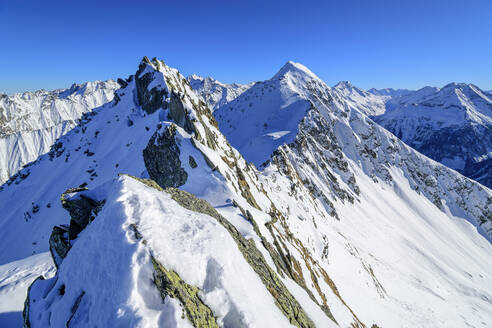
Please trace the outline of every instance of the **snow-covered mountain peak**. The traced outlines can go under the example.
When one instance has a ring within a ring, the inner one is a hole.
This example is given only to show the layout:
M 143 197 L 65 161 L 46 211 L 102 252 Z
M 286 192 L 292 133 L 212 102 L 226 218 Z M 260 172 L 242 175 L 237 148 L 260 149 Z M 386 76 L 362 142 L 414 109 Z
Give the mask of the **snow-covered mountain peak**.
M 301 64 L 292 61 L 288 61 L 287 63 L 283 65 L 281 69 L 271 78 L 274 79 L 281 79 L 286 77 L 290 77 L 304 80 L 313 79 L 320 80 L 314 73 L 305 66 Z
M 336 88 L 341 90 L 344 89 L 349 89 L 358 88 L 353 85 L 350 81 L 341 81 L 337 83 L 333 88 Z
M 299 122 L 306 114 L 311 105 L 309 98 L 310 90 L 318 90 L 319 97 L 323 97 L 328 101 L 327 93 L 331 89 L 313 73 L 303 65 L 292 62 L 287 62 L 274 77 L 268 80 L 256 83 L 237 98 L 216 110 L 214 114 L 221 123 L 220 129 L 247 160 L 258 166 L 268 159 L 271 153 L 280 145 L 292 141 L 297 133 Z M 240 126 L 250 126 L 247 130 L 241 129 Z
M 188 80 L 190 80 L 203 81 L 205 78 L 196 74 L 192 74 L 188 76 Z
M 492 101 L 489 95 L 473 84 L 452 82 L 441 88 L 435 87 L 427 87 L 399 96 L 392 97 L 386 101 L 386 111 L 372 117 L 376 121 L 415 149 L 440 162 L 487 186 L 492 186 Z
M 22 167 L 48 151 L 58 138 L 66 133 L 74 127 L 84 114 L 112 100 L 114 95 L 114 91 L 120 87 L 116 81 L 109 80 L 73 84 L 70 88 L 51 91 L 41 90 L 33 92 L 26 92 L 0 96 L 0 182 L 4 182 L 19 171 Z
M 362 112 L 367 115 L 377 115 L 385 112 L 385 103 L 391 97 L 384 95 L 375 94 L 364 90 L 354 85 L 348 81 L 341 81 L 332 88 L 333 92 L 337 94 L 340 99 L 352 108 L 356 109 Z
M 251 87 L 255 83 L 241 84 L 237 83 L 227 84 L 210 77 L 202 77 L 195 74 L 188 76 L 187 80 L 192 88 L 204 101 L 209 107 L 213 111 L 237 98 L 241 94 Z
M 466 89 L 471 87 L 473 85 L 468 83 L 462 82 L 451 82 L 440 88 L 443 89 L 455 89 L 457 88 L 462 89 Z
M 487 95 L 476 86 L 470 84 L 453 82 L 448 84 L 441 88 L 433 87 L 425 87 L 414 92 L 403 96 L 394 98 L 388 101 L 388 109 L 398 109 L 405 112 L 399 114 L 423 116 L 430 118 L 432 121 L 441 122 L 446 125 L 461 125 L 467 122 L 474 122 L 478 124 L 492 123 L 492 102 Z M 406 111 L 406 107 L 410 111 Z
M 413 92 L 412 90 L 404 89 L 400 89 L 386 88 L 380 89 L 372 88 L 366 91 L 375 95 L 383 96 L 396 97 L 397 97 Z
M 363 97 L 368 97 L 375 96 L 370 93 L 354 85 L 349 81 L 339 81 L 332 89 L 336 90 L 342 94 L 343 96 L 348 97 L 356 95 L 359 95 Z

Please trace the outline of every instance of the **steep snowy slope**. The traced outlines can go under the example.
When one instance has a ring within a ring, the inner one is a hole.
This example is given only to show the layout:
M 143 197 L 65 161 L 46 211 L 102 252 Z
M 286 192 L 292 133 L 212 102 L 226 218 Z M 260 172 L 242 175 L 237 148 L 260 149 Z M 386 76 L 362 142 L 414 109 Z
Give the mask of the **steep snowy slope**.
M 441 327 L 484 326 L 492 319 L 492 247 L 489 241 L 492 192 L 412 150 L 348 104 L 301 64 L 288 63 L 272 80 L 257 84 L 237 98 L 239 105 L 234 116 L 220 110 L 222 119 L 243 119 L 242 133 L 247 133 L 261 145 L 258 162 L 270 161 L 259 171 L 228 143 L 210 111 L 180 74 L 160 61 L 144 59 L 135 75 L 127 79 L 111 103 L 99 109 L 59 140 L 52 150 L 0 191 L 0 208 L 7 216 L 0 218 L 0 248 L 10 250 L 0 256 L 2 275 L 11 278 L 6 285 L 11 295 L 26 291 L 17 285 L 12 269 L 20 259 L 32 260 L 32 272 L 48 271 L 44 280 L 39 279 L 31 286 L 24 313 L 25 323 L 32 327 L 59 326 L 128 326 L 203 327 L 207 326 L 246 327 L 282 326 L 315 327 Z M 31 254 L 47 251 L 49 246 L 57 266 L 56 276 L 50 278 L 53 270 L 42 266 Z M 265 134 L 273 134 L 289 131 L 281 137 L 287 144 L 273 144 Z M 244 140 L 229 130 L 231 144 Z M 245 158 L 257 155 L 244 144 Z M 25 272 L 21 282 L 31 280 Z M 136 177 L 116 176 L 124 172 Z
M 242 93 L 252 86 L 254 82 L 247 84 L 236 84 L 238 83 L 228 84 L 222 83 L 210 77 L 205 78 L 195 75 L 190 75 L 187 79 L 191 87 L 196 93 L 202 97 L 202 98 L 212 111 L 213 111 L 238 97 Z
M 380 115 L 376 114 L 373 119 L 393 133 L 413 148 L 434 159 L 489 187 L 492 187 L 492 98 L 473 84 L 451 83 L 440 89 L 427 87 L 412 93 L 391 99 L 386 103 L 387 111 Z
M 81 84 L 74 84 L 68 89 L 49 91 L 44 90 L 7 95 L 0 94 L 0 183 L 4 182 L 11 176 L 15 174 L 26 164 L 37 159 L 41 155 L 46 153 L 58 138 L 74 127 L 83 114 L 112 100 L 114 92 L 119 86 L 115 81 L 110 80 L 102 82 L 98 81 Z

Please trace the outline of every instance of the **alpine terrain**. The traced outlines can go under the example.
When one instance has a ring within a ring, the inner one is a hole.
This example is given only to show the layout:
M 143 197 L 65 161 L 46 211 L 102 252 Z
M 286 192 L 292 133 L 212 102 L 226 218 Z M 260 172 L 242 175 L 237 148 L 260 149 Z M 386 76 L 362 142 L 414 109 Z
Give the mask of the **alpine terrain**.
M 74 84 L 68 89 L 49 91 L 42 90 L 34 92 L 27 92 L 10 95 L 0 94 L 0 183 L 4 183 L 9 177 L 14 175 L 25 165 L 35 160 L 41 155 L 46 153 L 58 138 L 66 133 L 74 127 L 83 114 L 112 100 L 115 89 L 119 87 L 115 81 L 110 80 L 102 82 L 98 81 L 81 84 Z
M 492 321 L 492 190 L 419 153 L 367 116 L 387 115 L 386 102 L 374 95 L 361 107 L 356 95 L 350 98 L 342 85 L 331 88 L 300 63 L 287 62 L 272 79 L 243 86 L 222 84 L 212 80 L 185 77 L 158 59 L 143 58 L 134 75 L 118 80 L 111 101 L 89 111 L 44 154 L 9 179 L 0 189 L 0 322 L 31 327 L 365 327 L 487 327 Z
M 205 78 L 195 75 L 190 75 L 187 79 L 192 88 L 205 102 L 212 111 L 224 105 L 233 100 L 253 85 L 255 83 L 243 84 L 239 84 L 235 83 L 231 84 L 224 84 L 210 77 Z
M 383 126 L 413 148 L 435 160 L 490 188 L 492 188 L 492 95 L 481 90 L 473 84 L 457 83 L 451 83 L 441 88 L 428 87 L 412 92 L 395 92 L 386 94 L 384 111 L 377 113 L 370 113 L 375 121 Z M 385 94 L 376 90 L 373 94 Z

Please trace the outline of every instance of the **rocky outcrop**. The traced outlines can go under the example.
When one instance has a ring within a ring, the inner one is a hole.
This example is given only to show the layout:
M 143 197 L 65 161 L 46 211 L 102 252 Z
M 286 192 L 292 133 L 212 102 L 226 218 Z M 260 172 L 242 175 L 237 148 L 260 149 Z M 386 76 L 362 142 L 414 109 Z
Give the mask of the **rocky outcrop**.
M 104 201 L 98 201 L 79 193 L 87 190 L 87 188 L 72 188 L 64 192 L 61 197 L 61 202 L 64 209 L 67 210 L 70 215 L 70 226 L 55 226 L 51 233 L 49 242 L 51 255 L 56 266 L 58 268 L 70 249 L 71 245 L 70 241 L 75 239 L 82 230 L 94 219 L 101 209 L 104 204 Z
M 138 102 L 141 107 L 147 114 L 151 114 L 160 108 L 167 108 L 167 102 L 165 102 L 165 99 L 168 95 L 168 89 L 156 86 L 152 87 L 149 91 L 148 87 L 153 80 L 154 71 L 144 73 L 145 69 L 148 66 L 145 64 L 152 64 L 150 60 L 145 56 L 140 64 L 139 69 L 135 75 L 135 83 L 137 94 Z
M 219 327 L 213 314 L 210 308 L 200 299 L 199 294 L 200 290 L 196 287 L 190 285 L 183 281 L 175 271 L 168 270 L 163 266 L 153 257 L 152 261 L 154 269 L 154 282 L 163 300 L 168 296 L 179 300 L 183 307 L 184 313 L 193 326 L 197 328 L 214 327 Z
M 62 207 L 69 212 L 71 218 L 69 226 L 62 225 L 54 227 L 50 236 L 49 243 L 50 252 L 57 268 L 59 267 L 62 261 L 66 256 L 71 247 L 71 242 L 69 241 L 76 239 L 78 235 L 97 215 L 106 201 L 98 201 L 80 193 L 87 190 L 87 188 L 71 188 L 61 195 L 61 199 Z
M 71 241 L 75 239 L 78 235 L 97 215 L 103 207 L 105 200 L 95 200 L 81 193 L 88 190 L 87 188 L 72 188 L 67 190 L 62 194 L 61 199 L 62 207 L 69 212 L 71 218 L 69 226 L 62 225 L 53 227 L 49 242 L 49 247 L 51 255 L 57 269 L 59 268 L 64 258 L 66 257 L 72 246 Z M 31 287 L 39 280 L 44 280 L 44 276 L 40 276 L 32 283 L 28 290 L 26 299 L 24 304 L 23 315 L 23 327 L 31 327 L 30 320 L 30 304 L 31 306 L 30 293 Z M 83 293 L 72 309 L 72 317 L 76 311 Z M 59 295 L 63 295 L 63 290 L 61 290 Z M 69 327 L 70 319 L 67 324 Z
M 75 239 L 80 232 L 93 220 L 104 204 L 104 201 L 100 202 L 90 198 L 79 192 L 87 190 L 87 188 L 72 188 L 63 193 L 61 197 L 62 206 L 69 212 L 71 218 L 68 233 L 70 241 L 71 240 Z
M 191 121 L 187 112 L 179 95 L 173 92 L 171 92 L 169 107 L 169 115 L 177 125 L 184 128 L 186 132 L 191 133 L 195 131 L 195 127 Z
M 68 228 L 64 226 L 55 226 L 52 231 L 49 241 L 49 246 L 51 255 L 56 266 L 58 268 L 70 249 L 71 245 L 69 241 L 68 234 Z
M 143 151 L 143 155 L 145 166 L 149 174 L 150 178 L 163 188 L 172 187 L 178 187 L 185 184 L 188 176 L 187 172 L 181 167 L 180 154 L 180 150 L 175 138 L 176 134 L 176 125 L 172 124 L 162 129 L 162 127 L 156 131 L 149 141 L 147 146 Z

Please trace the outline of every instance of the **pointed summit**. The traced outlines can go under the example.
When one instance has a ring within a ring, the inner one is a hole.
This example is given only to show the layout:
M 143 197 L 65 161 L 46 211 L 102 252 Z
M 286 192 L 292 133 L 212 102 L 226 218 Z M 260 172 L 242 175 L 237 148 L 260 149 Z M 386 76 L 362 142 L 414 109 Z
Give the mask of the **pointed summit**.
M 337 83 L 333 88 L 340 91 L 353 92 L 354 90 L 359 92 L 360 93 L 365 93 L 367 92 L 355 86 L 349 81 L 341 81 Z
M 308 77 L 314 79 L 319 79 L 314 73 L 305 66 L 299 63 L 296 63 L 292 61 L 288 61 L 273 77 L 272 79 L 281 79 L 286 76 L 289 75 L 293 75 L 298 77 L 305 76 L 303 77 Z
M 349 81 L 341 81 L 339 82 L 334 86 L 335 88 L 340 87 L 340 88 L 342 87 L 349 88 L 354 87 L 352 83 Z

